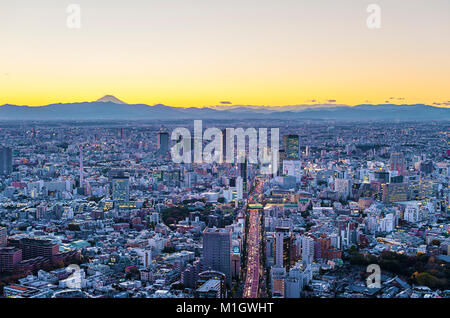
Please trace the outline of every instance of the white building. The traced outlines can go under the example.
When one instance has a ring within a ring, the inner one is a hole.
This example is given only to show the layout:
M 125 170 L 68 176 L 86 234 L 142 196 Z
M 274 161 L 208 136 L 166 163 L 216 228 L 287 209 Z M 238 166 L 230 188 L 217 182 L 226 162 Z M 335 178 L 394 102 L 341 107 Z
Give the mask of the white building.
M 238 200 L 242 200 L 243 198 L 243 178 L 239 176 L 236 178 L 236 182 L 237 198 Z
M 314 240 L 310 237 L 304 236 L 302 239 L 302 261 L 307 264 L 311 264 L 313 260 L 314 256 Z
M 410 204 L 409 204 L 405 207 L 404 218 L 407 221 L 413 223 L 420 221 L 420 217 L 419 208 L 417 204 L 418 203 L 412 203 Z
M 301 162 L 298 160 L 283 160 L 283 174 L 288 176 L 292 176 L 295 177 L 297 182 L 301 181 Z

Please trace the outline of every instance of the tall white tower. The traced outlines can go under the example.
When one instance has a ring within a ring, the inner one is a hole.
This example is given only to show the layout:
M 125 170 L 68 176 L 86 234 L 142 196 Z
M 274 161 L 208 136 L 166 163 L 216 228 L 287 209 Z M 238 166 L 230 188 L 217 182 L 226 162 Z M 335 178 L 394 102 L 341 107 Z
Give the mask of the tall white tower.
M 239 175 L 236 179 L 236 183 L 237 197 L 238 200 L 242 200 L 243 198 L 243 178 L 240 176 Z

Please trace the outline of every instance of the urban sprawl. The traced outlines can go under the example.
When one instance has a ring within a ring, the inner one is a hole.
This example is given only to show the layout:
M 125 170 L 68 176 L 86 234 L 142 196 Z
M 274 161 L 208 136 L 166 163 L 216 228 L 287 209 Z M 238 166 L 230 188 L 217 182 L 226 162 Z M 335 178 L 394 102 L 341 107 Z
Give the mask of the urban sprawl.
M 266 163 L 235 162 L 231 163 L 174 163 L 171 157 L 172 131 L 181 125 L 193 129 L 192 122 L 5 122 L 0 124 L 0 297 L 21 298 L 298 298 L 440 298 L 450 296 L 450 237 L 449 210 L 450 148 L 449 144 L 450 126 L 449 122 L 372 122 L 292 121 L 237 121 L 205 121 L 202 128 L 253 127 L 280 128 L 280 144 L 277 161 Z M 261 173 L 263 165 L 278 164 L 275 174 Z

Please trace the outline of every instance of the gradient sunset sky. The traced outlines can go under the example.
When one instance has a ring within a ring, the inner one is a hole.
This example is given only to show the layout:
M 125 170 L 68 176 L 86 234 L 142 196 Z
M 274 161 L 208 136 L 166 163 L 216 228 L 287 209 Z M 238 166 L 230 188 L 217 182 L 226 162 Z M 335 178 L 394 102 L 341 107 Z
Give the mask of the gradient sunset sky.
M 39 105 L 62 102 L 92 101 L 106 94 L 111 94 L 129 103 L 164 104 L 172 106 L 209 106 L 224 101 L 242 105 L 288 105 L 322 103 L 333 100 L 338 104 L 385 103 L 447 103 L 450 107 L 450 0 L 307 0 L 130 0 L 126 1 L 104 0 L 15 0 L 0 2 L 0 104 Z M 381 29 L 373 30 L 366 28 L 367 6 L 372 3 L 381 5 L 382 21 Z M 66 7 L 74 2 L 81 6 L 81 30 L 68 29 Z

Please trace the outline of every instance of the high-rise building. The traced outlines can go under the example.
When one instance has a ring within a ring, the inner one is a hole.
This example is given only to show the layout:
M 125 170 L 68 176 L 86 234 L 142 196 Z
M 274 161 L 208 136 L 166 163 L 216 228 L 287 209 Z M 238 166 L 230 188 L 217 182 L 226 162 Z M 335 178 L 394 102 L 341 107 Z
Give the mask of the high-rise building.
M 277 227 L 275 234 L 275 244 L 274 248 L 275 252 L 275 267 L 283 267 L 289 269 L 295 262 L 294 247 L 292 237 L 289 231 L 289 227 Z
M 237 253 L 233 252 L 232 257 L 232 273 L 233 277 L 238 278 L 240 277 L 241 265 L 241 258 L 240 253 Z
M 314 256 L 314 240 L 310 237 L 304 236 L 302 239 L 302 261 L 306 263 L 307 264 L 311 264 L 313 260 Z
M 202 260 L 205 267 L 225 274 L 228 287 L 231 287 L 232 273 L 232 263 L 231 259 L 232 253 L 232 236 L 229 230 L 221 228 L 206 228 L 203 234 L 203 258 Z
M 290 160 L 299 160 L 301 156 L 300 141 L 299 135 L 289 134 L 291 135 L 284 135 L 283 138 L 283 145 L 285 152 L 285 159 Z
M 382 187 L 382 199 L 384 203 L 390 203 L 402 201 L 406 201 L 408 197 L 408 184 L 406 183 L 390 183 L 388 184 L 383 184 Z
M 83 150 L 80 146 L 80 161 L 79 165 L 80 169 L 79 174 L 80 172 L 80 188 L 83 188 L 84 182 L 84 176 L 83 159 Z
M 222 163 L 226 163 L 227 161 L 227 155 L 226 157 L 227 149 L 227 134 L 226 129 L 222 129 Z M 234 143 L 234 138 L 233 140 L 233 145 Z
M 9 175 L 12 171 L 12 149 L 7 147 L 1 147 L 0 145 L 0 174 Z
M 283 267 L 283 246 L 284 236 L 283 232 L 277 231 L 275 234 L 275 266 L 278 267 Z
M 389 162 L 391 171 L 397 171 L 400 176 L 406 175 L 405 174 L 405 165 L 406 167 L 404 155 L 401 153 L 392 153 L 390 157 L 390 161 Z
M 8 245 L 7 244 L 7 229 L 4 227 L 0 227 L 0 247 Z
M 125 176 L 117 176 L 112 178 L 112 188 L 113 200 L 116 202 L 121 202 L 121 203 L 130 201 L 129 200 L 129 177 Z
M 243 161 L 244 162 L 239 163 L 239 167 L 240 175 L 243 181 L 243 192 L 245 193 L 247 192 L 248 174 L 248 168 L 247 159 L 246 155 Z
M 169 150 L 169 134 L 168 132 L 160 131 L 157 135 L 157 148 L 158 154 L 166 154 Z
M 374 175 L 376 181 L 380 181 L 386 183 L 388 183 L 390 179 L 390 177 L 389 172 L 385 171 L 376 171 L 375 170 Z
M 438 183 L 435 181 L 431 179 L 425 179 L 421 178 L 419 182 L 419 199 L 423 199 L 436 196 L 437 191 L 438 187 Z
M 282 176 L 284 174 L 283 167 L 283 163 L 285 160 L 286 154 L 284 149 L 280 149 L 279 151 L 278 160 L 278 169 L 277 174 L 278 176 Z
M 239 176 L 236 178 L 236 182 L 237 198 L 238 200 L 242 200 L 243 198 L 243 178 Z

